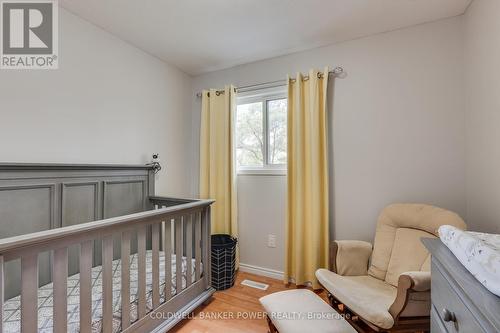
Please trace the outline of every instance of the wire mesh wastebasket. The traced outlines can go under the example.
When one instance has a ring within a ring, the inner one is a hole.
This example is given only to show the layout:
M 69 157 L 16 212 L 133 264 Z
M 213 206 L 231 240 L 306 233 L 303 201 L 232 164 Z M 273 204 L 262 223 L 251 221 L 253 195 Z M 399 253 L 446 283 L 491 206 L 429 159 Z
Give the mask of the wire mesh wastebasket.
M 216 234 L 211 236 L 211 264 L 212 286 L 217 290 L 224 290 L 233 286 L 235 281 L 236 251 L 237 238 L 224 234 Z

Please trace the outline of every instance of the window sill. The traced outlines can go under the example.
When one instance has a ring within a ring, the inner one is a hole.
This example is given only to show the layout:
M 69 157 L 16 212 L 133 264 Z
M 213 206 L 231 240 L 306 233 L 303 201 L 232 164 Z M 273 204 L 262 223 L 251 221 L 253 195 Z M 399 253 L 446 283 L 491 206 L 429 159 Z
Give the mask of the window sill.
M 237 175 L 252 175 L 273 176 L 286 176 L 288 170 L 284 169 L 271 169 L 267 168 L 267 169 L 262 168 L 260 169 L 241 169 L 237 170 Z

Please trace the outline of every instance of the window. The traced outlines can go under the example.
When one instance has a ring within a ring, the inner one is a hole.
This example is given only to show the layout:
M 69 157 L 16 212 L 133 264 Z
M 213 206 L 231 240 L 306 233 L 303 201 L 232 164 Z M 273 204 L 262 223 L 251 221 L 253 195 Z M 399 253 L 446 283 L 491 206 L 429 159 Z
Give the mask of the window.
M 282 172 L 286 169 L 287 153 L 287 100 L 283 91 L 274 91 L 255 95 L 243 95 L 238 98 L 236 120 L 236 154 L 238 173 L 267 173 Z

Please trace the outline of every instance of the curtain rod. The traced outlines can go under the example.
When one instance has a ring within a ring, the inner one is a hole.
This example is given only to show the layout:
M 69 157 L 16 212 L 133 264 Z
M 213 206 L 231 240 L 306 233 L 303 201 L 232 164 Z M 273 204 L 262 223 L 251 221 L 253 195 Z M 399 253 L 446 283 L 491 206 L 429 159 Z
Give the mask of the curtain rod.
M 272 81 L 244 86 L 234 88 L 238 92 L 246 92 L 250 91 L 276 87 L 283 86 L 287 85 L 287 80 L 282 80 Z M 344 69 L 340 66 L 336 66 L 333 70 L 329 71 L 329 74 L 338 75 L 344 73 Z M 202 98 L 202 93 L 200 92 L 196 94 L 196 98 Z M 223 90 L 218 90 L 215 92 L 219 95 L 225 92 Z M 306 80 L 309 78 L 308 75 L 305 75 L 304 78 Z M 321 77 L 323 73 L 318 73 L 318 76 Z M 294 81 L 296 79 L 291 79 Z

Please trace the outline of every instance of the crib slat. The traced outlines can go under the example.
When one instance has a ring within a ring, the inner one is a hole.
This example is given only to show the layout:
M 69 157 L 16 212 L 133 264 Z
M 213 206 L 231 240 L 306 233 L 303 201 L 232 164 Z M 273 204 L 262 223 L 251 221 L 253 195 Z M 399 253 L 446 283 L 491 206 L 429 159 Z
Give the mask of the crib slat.
M 53 308 L 54 332 L 67 333 L 67 287 L 68 265 L 68 248 L 60 248 L 55 250 L 54 251 L 53 276 Z
M 22 287 L 21 294 L 21 330 L 23 333 L 32 332 L 37 332 L 38 316 L 38 261 L 38 254 L 36 253 L 21 258 L 21 283 Z
M 165 251 L 165 222 L 162 222 L 160 223 L 161 227 L 160 233 L 161 235 L 161 250 L 164 251 Z
M 158 307 L 160 302 L 159 285 L 159 248 L 160 232 L 159 223 L 154 223 L 152 226 L 152 304 L 154 309 Z
M 202 238 L 202 260 L 204 279 L 209 279 L 210 271 L 210 254 L 211 256 L 210 247 L 210 230 L 208 230 L 207 215 L 207 211 L 206 209 L 201 212 L 201 222 L 202 232 L 201 230 Z
M 131 235 L 130 231 L 126 231 L 122 233 L 121 244 L 121 325 L 122 331 L 129 327 L 130 323 L 130 261 L 130 243 Z
M 192 283 L 192 253 L 193 245 L 192 241 L 193 237 L 193 225 L 192 216 L 191 214 L 187 216 L 186 226 L 185 224 L 186 230 L 186 259 L 187 263 L 186 268 L 186 287 L 189 287 Z
M 172 224 L 170 219 L 164 222 L 165 226 L 164 227 L 165 232 L 164 237 L 164 242 L 165 264 L 165 301 L 167 301 L 171 298 L 172 294 L 172 277 L 171 273 L 172 263 L 172 233 L 171 235 L 172 227 L 171 229 Z
M 3 310 L 4 292 L 4 261 L 3 256 L 0 256 L 0 333 L 4 332 L 3 331 Z
M 195 218 L 194 234 L 195 236 L 195 281 L 199 280 L 201 276 L 201 217 L 199 213 L 196 213 Z
M 92 269 L 92 255 L 93 241 L 86 241 L 81 243 L 80 252 L 80 333 L 91 333 L 91 321 L 92 299 L 91 279 Z
M 210 286 L 211 280 L 211 219 L 210 221 L 211 215 L 211 207 L 209 206 L 204 208 L 202 216 L 202 224 L 204 232 L 203 232 L 206 236 L 206 242 L 203 246 L 206 253 L 205 261 L 203 262 L 206 281 Z
M 112 333 L 113 305 L 113 276 L 112 271 L 113 249 L 113 235 L 108 235 L 103 238 L 102 243 L 102 289 L 103 303 L 102 307 L 103 321 L 102 327 L 103 329 L 103 333 Z
M 182 216 L 175 219 L 174 225 L 175 229 L 176 261 L 176 296 L 182 291 L 182 276 L 183 278 L 182 269 L 182 253 L 183 249 L 182 236 Z
M 138 291 L 138 318 L 140 319 L 146 315 L 146 226 L 142 225 L 138 227 Z

